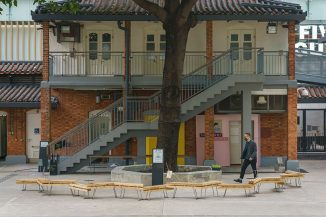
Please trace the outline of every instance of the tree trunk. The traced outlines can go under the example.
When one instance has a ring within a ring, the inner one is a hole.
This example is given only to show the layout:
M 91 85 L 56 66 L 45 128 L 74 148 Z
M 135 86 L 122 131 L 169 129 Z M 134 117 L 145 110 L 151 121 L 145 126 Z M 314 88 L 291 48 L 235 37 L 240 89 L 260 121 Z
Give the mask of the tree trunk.
M 186 47 L 190 25 L 187 23 L 181 27 L 177 25 L 176 18 L 171 21 L 168 21 L 164 26 L 166 33 L 166 46 L 165 61 L 163 73 L 163 81 L 161 93 L 161 98 L 159 122 L 158 137 L 158 148 L 164 148 L 164 160 L 166 169 L 177 171 L 178 138 L 179 134 L 181 107 L 181 98 L 182 90 L 181 83 Z

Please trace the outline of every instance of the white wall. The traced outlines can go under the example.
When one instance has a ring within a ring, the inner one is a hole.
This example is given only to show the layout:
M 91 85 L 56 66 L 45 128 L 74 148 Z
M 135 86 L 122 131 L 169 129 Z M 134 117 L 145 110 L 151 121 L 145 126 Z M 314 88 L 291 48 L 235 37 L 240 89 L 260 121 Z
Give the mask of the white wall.
M 232 21 L 228 22 L 224 21 L 216 21 L 213 23 L 214 33 L 213 31 L 214 43 L 214 51 L 223 51 L 228 49 L 228 40 L 227 36 L 228 36 L 230 30 L 254 30 L 256 37 L 256 43 L 254 46 L 258 48 L 263 48 L 268 51 L 288 50 L 288 30 L 279 25 L 277 29 L 278 33 L 276 34 L 266 34 L 266 27 L 267 23 L 263 22 L 251 21 L 247 21 L 242 23 L 238 21 Z
M 30 21 L 24 21 L 20 22 L 16 21 L 9 21 L 7 22 L 2 22 L 0 25 L 0 59 L 3 61 L 31 61 L 42 60 L 42 31 L 40 30 L 41 26 L 40 25 Z

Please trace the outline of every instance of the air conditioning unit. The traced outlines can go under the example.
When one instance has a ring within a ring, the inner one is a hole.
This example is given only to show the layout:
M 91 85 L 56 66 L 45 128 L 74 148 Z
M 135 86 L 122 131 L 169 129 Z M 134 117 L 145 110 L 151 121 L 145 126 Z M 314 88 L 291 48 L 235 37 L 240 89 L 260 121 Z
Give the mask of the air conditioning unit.
M 109 94 L 102 94 L 101 96 L 101 100 L 107 100 L 111 99 L 111 95 Z
M 78 23 L 71 23 L 63 22 L 61 23 L 57 23 L 57 41 L 58 43 L 65 42 L 80 42 L 80 24 Z

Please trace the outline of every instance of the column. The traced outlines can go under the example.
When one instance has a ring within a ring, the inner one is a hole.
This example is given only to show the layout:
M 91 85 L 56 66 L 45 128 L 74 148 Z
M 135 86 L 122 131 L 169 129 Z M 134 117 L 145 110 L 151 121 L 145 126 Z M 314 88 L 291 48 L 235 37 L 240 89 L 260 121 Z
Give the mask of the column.
M 252 136 L 252 128 L 251 124 L 252 108 L 251 91 L 247 90 L 243 90 L 242 93 L 242 104 L 241 123 L 242 135 L 245 133 L 250 133 Z
M 210 107 L 212 108 L 208 108 L 205 112 L 205 160 L 210 160 L 214 159 L 214 127 L 213 129 L 214 123 L 214 107 Z M 206 51 L 207 63 L 211 62 L 213 58 L 213 25 L 212 21 L 206 21 Z M 212 74 L 212 68 L 208 66 L 208 77 L 211 78 Z

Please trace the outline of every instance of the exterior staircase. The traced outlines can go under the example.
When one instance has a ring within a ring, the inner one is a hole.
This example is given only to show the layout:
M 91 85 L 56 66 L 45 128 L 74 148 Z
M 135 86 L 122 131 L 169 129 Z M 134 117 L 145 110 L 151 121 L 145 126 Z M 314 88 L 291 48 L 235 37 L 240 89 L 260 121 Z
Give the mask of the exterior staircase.
M 136 136 L 138 132 L 155 132 L 158 128 L 158 120 L 160 101 L 160 92 L 159 92 L 150 97 L 134 97 L 122 98 L 110 105 L 95 116 L 88 119 L 84 122 L 53 141 L 48 145 L 49 153 L 54 155 L 59 154 L 60 158 L 58 167 L 59 173 L 71 173 L 76 171 L 89 163 L 88 157 L 92 155 L 102 155 L 128 139 Z M 229 96 L 246 87 L 252 90 L 260 90 L 264 81 L 263 68 L 263 64 L 259 64 L 258 60 L 255 67 L 256 73 L 244 75 L 235 73 L 232 60 L 232 52 L 228 51 L 216 57 L 212 62 L 211 62 L 197 69 L 193 72 L 183 78 L 182 82 L 181 107 L 181 120 L 186 121 Z M 259 60 L 259 55 L 256 59 Z

